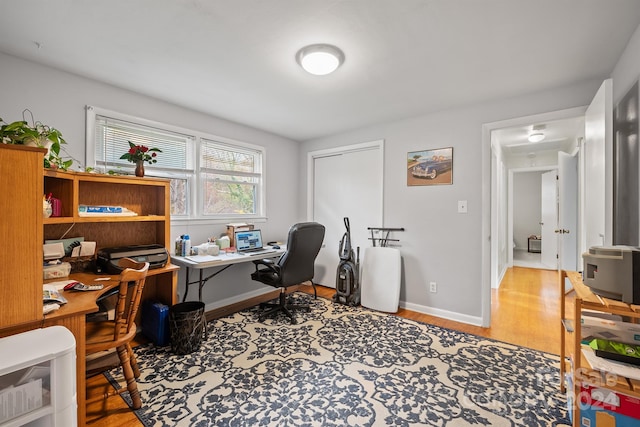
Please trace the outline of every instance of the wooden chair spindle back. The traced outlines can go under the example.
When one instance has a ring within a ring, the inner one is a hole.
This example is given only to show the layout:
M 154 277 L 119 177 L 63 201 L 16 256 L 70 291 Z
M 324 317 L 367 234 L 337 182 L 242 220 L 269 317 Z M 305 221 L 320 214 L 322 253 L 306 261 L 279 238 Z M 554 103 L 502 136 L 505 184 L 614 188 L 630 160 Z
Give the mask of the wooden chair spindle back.
M 128 333 L 133 326 L 134 322 L 139 306 L 149 267 L 149 263 L 143 262 L 136 262 L 128 257 L 120 260 L 119 265 L 124 268 L 120 275 L 120 283 L 115 315 L 116 323 L 114 331 L 114 340 L 118 340 L 122 336 Z M 131 298 L 127 305 L 127 294 L 131 288 Z

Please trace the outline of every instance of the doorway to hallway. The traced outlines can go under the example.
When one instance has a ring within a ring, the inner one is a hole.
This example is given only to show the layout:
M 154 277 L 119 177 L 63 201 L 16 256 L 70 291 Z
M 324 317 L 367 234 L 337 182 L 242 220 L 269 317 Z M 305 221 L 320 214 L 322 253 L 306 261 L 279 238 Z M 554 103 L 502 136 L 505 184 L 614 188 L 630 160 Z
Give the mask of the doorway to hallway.
M 584 134 L 584 113 L 587 107 L 578 107 L 569 109 L 506 120 L 483 125 L 483 158 L 488 159 L 483 172 L 483 234 L 486 238 L 483 248 L 483 279 L 482 314 L 483 326 L 491 326 L 492 303 L 490 290 L 498 288 L 508 269 L 514 266 L 513 257 L 514 236 L 508 220 L 513 214 L 512 200 L 509 196 L 510 187 L 509 178 L 515 170 L 544 170 L 557 169 L 559 165 L 559 152 L 575 153 Z M 533 142 L 528 138 L 533 134 L 542 130 L 545 135 L 542 141 Z M 577 233 L 576 229 L 572 228 L 571 233 Z M 543 242 L 542 229 L 540 235 Z M 573 189 L 576 195 L 578 189 Z M 556 233 L 552 230 L 554 237 Z

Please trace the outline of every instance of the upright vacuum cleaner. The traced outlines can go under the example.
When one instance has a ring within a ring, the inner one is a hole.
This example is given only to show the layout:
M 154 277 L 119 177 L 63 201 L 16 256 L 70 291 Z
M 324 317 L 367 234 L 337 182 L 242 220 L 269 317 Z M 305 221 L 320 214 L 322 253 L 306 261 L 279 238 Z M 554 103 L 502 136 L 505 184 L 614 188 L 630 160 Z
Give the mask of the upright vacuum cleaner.
M 336 293 L 333 297 L 333 301 L 338 303 L 355 306 L 360 304 L 360 298 L 359 265 L 359 257 L 360 247 L 357 248 L 357 255 L 355 256 L 351 245 L 350 226 L 348 217 L 344 217 L 344 222 L 346 231 L 341 240 L 339 247 L 339 253 L 340 261 L 337 269 L 336 280 Z

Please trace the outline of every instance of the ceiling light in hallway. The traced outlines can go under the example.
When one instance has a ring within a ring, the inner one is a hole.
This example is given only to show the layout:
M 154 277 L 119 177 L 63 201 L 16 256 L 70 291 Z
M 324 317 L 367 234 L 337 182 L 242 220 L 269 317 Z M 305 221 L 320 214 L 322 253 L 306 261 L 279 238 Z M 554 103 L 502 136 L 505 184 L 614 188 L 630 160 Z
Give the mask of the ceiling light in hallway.
M 544 133 L 540 132 L 534 132 L 536 133 L 531 133 L 528 138 L 529 142 L 533 142 L 534 143 L 542 141 L 545 137 Z

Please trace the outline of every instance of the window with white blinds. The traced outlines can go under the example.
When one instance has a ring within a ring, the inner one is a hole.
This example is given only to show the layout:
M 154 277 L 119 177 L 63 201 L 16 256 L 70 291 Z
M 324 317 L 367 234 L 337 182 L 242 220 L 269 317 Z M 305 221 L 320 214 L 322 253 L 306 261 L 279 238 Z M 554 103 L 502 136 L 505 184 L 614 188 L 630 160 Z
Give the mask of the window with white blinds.
M 162 154 L 157 156 L 157 163 L 154 163 L 154 167 L 184 171 L 194 167 L 188 167 L 187 154 L 189 146 L 193 146 L 196 137 L 129 122 L 99 115 L 95 115 L 95 142 L 96 164 L 107 167 L 120 166 L 133 166 L 129 161 L 119 158 L 129 150 L 129 141 L 136 145 L 143 145 L 150 148 L 154 147 L 160 149 Z
M 135 165 L 120 157 L 129 150 L 129 141 L 136 145 L 141 145 L 162 150 L 156 157 L 157 162 L 145 168 L 145 175 L 163 177 L 171 179 L 171 213 L 173 218 L 196 219 L 253 219 L 265 217 L 263 172 L 264 148 L 258 146 L 130 116 L 94 107 L 87 106 L 87 165 L 95 167 L 102 172 L 133 173 Z

